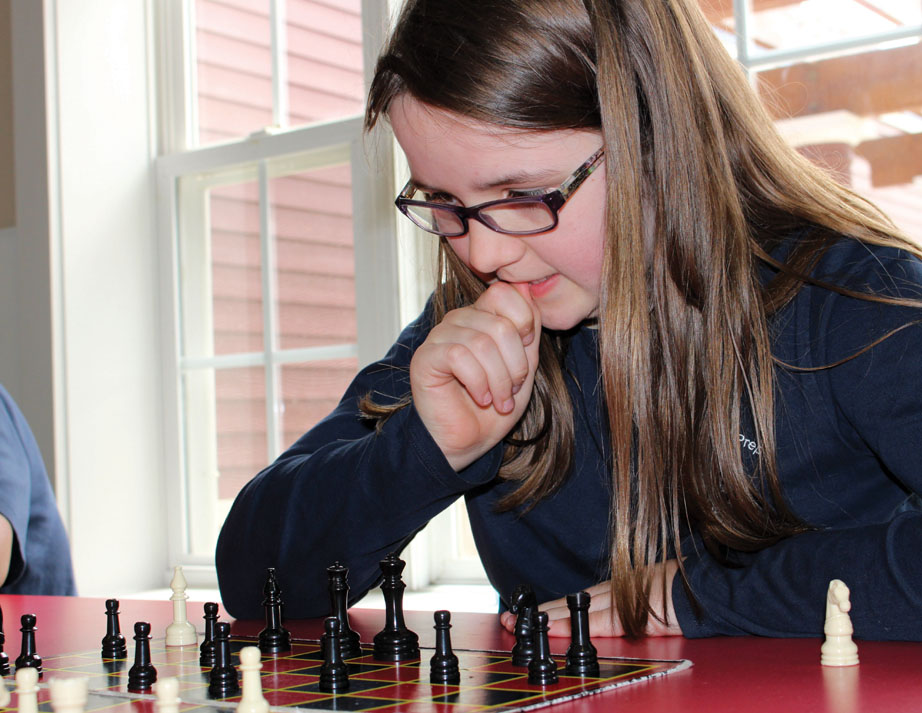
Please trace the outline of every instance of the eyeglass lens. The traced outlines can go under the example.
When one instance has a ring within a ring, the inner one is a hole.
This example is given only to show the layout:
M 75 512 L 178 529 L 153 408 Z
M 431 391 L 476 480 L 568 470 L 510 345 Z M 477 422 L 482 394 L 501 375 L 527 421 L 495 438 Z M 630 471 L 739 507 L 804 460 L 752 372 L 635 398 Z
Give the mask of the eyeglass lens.
M 514 233 L 531 233 L 551 228 L 555 223 L 555 217 L 550 208 L 542 202 L 502 203 L 481 209 L 478 214 L 488 226 L 499 231 Z M 411 218 L 421 227 L 432 232 L 448 235 L 458 235 L 464 232 L 464 227 L 459 216 L 450 210 L 420 206 L 408 205 L 407 208 Z

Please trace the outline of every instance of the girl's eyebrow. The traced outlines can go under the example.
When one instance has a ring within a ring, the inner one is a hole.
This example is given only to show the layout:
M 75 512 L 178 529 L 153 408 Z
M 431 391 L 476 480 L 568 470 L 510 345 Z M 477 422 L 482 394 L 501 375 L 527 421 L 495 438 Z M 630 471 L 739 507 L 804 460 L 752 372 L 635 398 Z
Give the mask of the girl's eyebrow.
M 537 185 L 544 184 L 558 175 L 558 171 L 551 169 L 542 169 L 533 171 L 522 171 L 505 175 L 496 179 L 475 184 L 474 189 L 478 191 L 484 191 L 504 186 L 509 186 L 533 184 Z M 449 193 L 420 181 L 411 175 L 410 180 L 413 186 L 418 190 L 431 193 L 441 192 Z
M 558 175 L 559 172 L 553 169 L 539 169 L 532 171 L 521 171 L 503 176 L 498 179 L 476 184 L 475 187 L 478 190 L 487 190 L 503 186 L 507 186 L 533 184 L 543 184 Z

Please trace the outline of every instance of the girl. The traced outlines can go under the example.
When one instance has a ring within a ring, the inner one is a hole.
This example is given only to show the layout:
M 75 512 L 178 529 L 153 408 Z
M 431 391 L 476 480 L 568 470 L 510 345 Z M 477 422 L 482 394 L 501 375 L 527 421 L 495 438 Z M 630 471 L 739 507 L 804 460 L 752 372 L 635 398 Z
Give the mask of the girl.
M 828 581 L 841 578 L 851 587 L 855 633 L 860 637 L 922 639 L 922 514 L 916 493 L 922 491 L 922 324 L 922 266 L 918 250 L 872 207 L 788 149 L 692 0 L 409 0 L 378 63 L 369 96 L 367 126 L 387 118 L 409 161 L 412 176 L 396 201 L 402 213 L 440 240 L 440 282 L 426 309 L 383 360 L 360 373 L 337 409 L 242 490 L 221 533 L 216 559 L 225 607 L 236 617 L 259 617 L 260 581 L 268 565 L 285 572 L 288 616 L 320 616 L 329 610 L 323 569 L 337 559 L 350 567 L 353 591 L 360 596 L 376 582 L 378 559 L 403 547 L 435 513 L 463 494 L 484 568 L 502 597 L 520 583 L 530 583 L 554 621 L 567 617 L 563 596 L 586 587 L 593 593 L 593 635 L 821 635 Z

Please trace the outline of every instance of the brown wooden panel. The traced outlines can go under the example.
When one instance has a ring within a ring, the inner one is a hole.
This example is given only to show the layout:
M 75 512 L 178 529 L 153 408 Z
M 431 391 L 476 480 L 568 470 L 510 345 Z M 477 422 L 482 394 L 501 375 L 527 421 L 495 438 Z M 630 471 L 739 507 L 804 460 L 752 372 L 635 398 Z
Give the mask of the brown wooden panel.
M 870 51 L 858 54 L 799 64 L 758 73 L 758 87 L 775 118 L 784 118 L 844 109 L 861 116 L 867 116 L 909 109 L 918 111 L 922 106 L 922 43 L 911 46 Z
M 909 183 L 917 176 L 922 175 L 922 134 L 908 134 L 900 136 L 888 137 L 862 143 L 856 147 L 856 153 L 869 161 L 871 168 L 871 181 L 874 188 Z

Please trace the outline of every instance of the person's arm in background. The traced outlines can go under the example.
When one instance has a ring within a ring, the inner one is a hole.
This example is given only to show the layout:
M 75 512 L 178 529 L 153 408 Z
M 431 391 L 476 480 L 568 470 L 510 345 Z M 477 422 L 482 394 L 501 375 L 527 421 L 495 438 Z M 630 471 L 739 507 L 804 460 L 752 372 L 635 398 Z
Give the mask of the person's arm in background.
M 0 592 L 14 594 L 71 595 L 76 593 L 69 543 L 50 482 L 35 439 L 23 415 L 9 394 L 0 385 L 0 517 L 0 588 Z
M 0 583 L 5 582 L 8 576 L 14 541 L 14 536 L 12 527 L 9 521 L 0 514 Z

